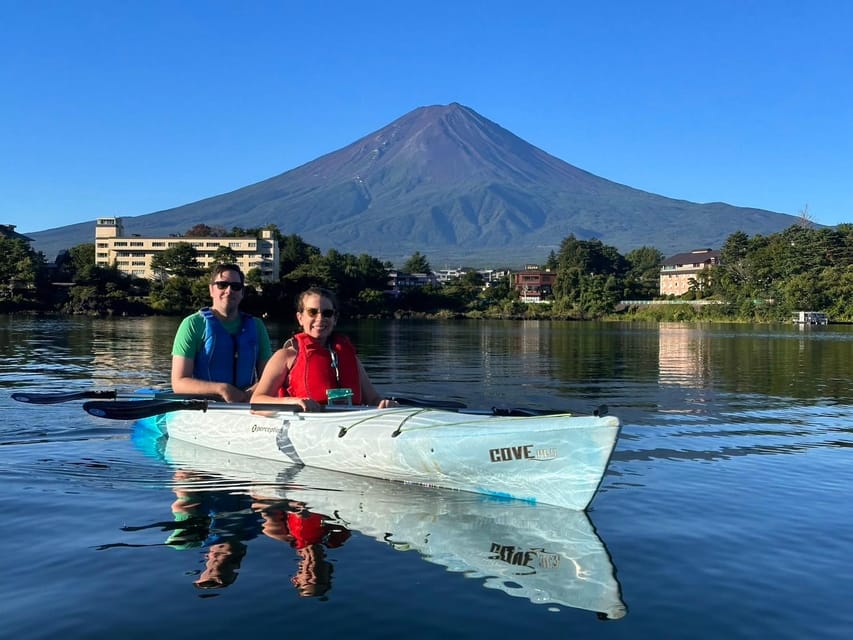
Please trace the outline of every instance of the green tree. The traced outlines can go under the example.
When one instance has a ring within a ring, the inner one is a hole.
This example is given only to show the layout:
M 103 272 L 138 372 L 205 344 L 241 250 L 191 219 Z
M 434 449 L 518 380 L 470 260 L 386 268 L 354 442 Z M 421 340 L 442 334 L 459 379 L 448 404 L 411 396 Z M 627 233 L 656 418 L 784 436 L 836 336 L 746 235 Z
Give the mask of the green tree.
M 487 306 L 493 306 L 512 299 L 517 300 L 518 297 L 511 285 L 510 276 L 504 276 L 490 283 L 481 294 L 482 299 Z
M 480 295 L 483 291 L 483 278 L 481 274 L 473 270 L 463 272 L 462 276 L 447 283 L 443 288 L 445 296 L 454 299 L 453 306 L 456 309 L 465 309 L 473 311 L 485 309 L 485 299 Z
M 108 267 L 92 266 L 75 275 L 75 286 L 71 287 L 67 298 L 62 305 L 64 313 L 102 316 L 106 315 L 147 313 L 151 310 L 140 298 L 148 293 L 148 282 L 123 274 L 115 265 Z
M 212 257 L 214 267 L 223 264 L 235 264 L 237 261 L 237 253 L 231 247 L 222 245 L 217 248 Z
M 152 308 L 162 313 L 169 314 L 181 314 L 210 304 L 209 290 L 205 279 L 189 277 L 184 275 L 176 275 L 153 285 L 149 297 L 149 302 Z
M 426 257 L 421 253 L 416 251 L 402 266 L 401 271 L 412 274 L 417 273 L 423 273 L 428 274 L 432 272 L 432 269 Z
M 313 259 L 321 255 L 320 249 L 308 244 L 299 235 L 293 234 L 279 239 L 280 272 L 283 278 L 296 268 L 309 262 Z
M 3 289 L 4 297 L 11 298 L 15 297 L 16 292 L 30 291 L 29 298 L 37 298 L 37 287 L 43 279 L 46 271 L 46 263 L 43 253 L 34 251 L 26 241 L 19 238 L 10 239 L 0 236 L 0 285 Z
M 187 237 L 213 237 L 213 229 L 209 226 L 205 224 L 200 224 L 195 225 L 185 232 L 187 233 L 183 234 Z
M 70 281 L 76 281 L 88 278 L 95 265 L 95 243 L 86 243 L 75 246 L 68 250 L 62 251 L 57 257 L 55 263 L 62 279 L 66 279 Z
M 157 273 L 161 282 L 169 277 L 180 276 L 190 278 L 197 277 L 201 271 L 198 259 L 198 252 L 190 243 L 180 242 L 153 257 L 151 265 L 152 270 Z
M 652 247 L 644 246 L 628 252 L 625 257 L 628 266 L 625 281 L 625 290 L 624 297 L 630 299 L 654 299 L 660 292 L 660 277 L 661 267 L 665 258 L 659 250 Z

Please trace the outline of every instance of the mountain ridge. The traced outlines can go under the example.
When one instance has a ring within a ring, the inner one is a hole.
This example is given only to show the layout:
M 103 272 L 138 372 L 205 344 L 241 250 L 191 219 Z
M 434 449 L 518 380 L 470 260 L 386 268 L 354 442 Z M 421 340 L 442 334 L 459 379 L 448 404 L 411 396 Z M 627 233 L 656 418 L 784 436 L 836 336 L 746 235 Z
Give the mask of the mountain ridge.
M 213 226 L 253 228 L 275 223 L 284 235 L 295 234 L 324 251 L 333 248 L 343 253 L 366 254 L 399 265 L 417 250 L 434 265 L 511 266 L 544 261 L 570 233 L 579 239 L 598 239 L 624 253 L 640 246 L 654 246 L 667 255 L 699 247 L 718 247 L 736 230 L 750 235 L 775 233 L 798 221 L 795 216 L 719 203 L 693 203 L 657 195 L 599 177 L 545 152 L 465 106 L 455 103 L 420 107 L 344 147 L 272 177 L 229 192 L 165 210 L 137 216 L 122 216 L 125 232 L 148 236 L 180 235 L 199 222 Z M 58 251 L 94 239 L 94 221 L 28 234 L 37 249 Z

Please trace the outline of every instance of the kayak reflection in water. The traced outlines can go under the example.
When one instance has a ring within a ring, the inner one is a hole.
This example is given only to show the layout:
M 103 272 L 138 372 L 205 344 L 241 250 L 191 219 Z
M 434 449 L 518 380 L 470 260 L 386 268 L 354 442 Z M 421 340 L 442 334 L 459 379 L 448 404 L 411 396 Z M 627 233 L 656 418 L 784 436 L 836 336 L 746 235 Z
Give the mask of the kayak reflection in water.
M 310 511 L 305 503 L 291 500 L 285 502 L 267 503 L 260 501 L 253 506 L 259 509 L 263 519 L 262 530 L 268 537 L 288 543 L 296 550 L 299 559 L 297 571 L 290 580 L 301 597 L 323 597 L 332 587 L 333 565 L 326 559 L 326 549 L 340 547 L 351 535 L 350 531 L 323 514 Z

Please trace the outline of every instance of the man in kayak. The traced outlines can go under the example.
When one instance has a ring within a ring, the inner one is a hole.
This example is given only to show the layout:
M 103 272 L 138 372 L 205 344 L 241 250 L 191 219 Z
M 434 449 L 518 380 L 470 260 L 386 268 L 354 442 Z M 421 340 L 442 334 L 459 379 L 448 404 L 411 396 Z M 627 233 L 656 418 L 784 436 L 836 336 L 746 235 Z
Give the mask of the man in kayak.
M 183 319 L 175 336 L 172 352 L 171 386 L 175 393 L 219 396 L 227 402 L 247 402 L 251 394 L 251 388 L 258 379 L 272 352 L 269 336 L 262 320 L 238 310 L 244 294 L 244 275 L 237 265 L 225 264 L 216 267 L 211 274 L 209 288 L 212 304 Z
M 252 403 L 282 403 L 299 405 L 303 411 L 317 411 L 336 397 L 348 397 L 356 405 L 366 404 L 385 408 L 396 404 L 393 400 L 382 398 L 373 386 L 349 338 L 334 331 L 338 315 L 338 305 L 336 297 L 330 290 L 313 286 L 301 293 L 298 298 L 296 315 L 301 331 L 285 342 L 284 346 L 273 354 L 252 394 Z

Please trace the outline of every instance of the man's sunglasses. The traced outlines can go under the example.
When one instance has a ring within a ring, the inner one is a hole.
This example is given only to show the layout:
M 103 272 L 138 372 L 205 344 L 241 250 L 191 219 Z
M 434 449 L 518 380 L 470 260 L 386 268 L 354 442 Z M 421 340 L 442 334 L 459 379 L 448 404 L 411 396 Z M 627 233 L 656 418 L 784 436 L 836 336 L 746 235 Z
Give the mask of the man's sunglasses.
M 223 281 L 216 281 L 212 284 L 219 290 L 224 290 L 230 286 L 233 291 L 241 291 L 244 287 L 243 283 L 239 282 Z
M 334 317 L 337 313 L 337 311 L 333 309 L 324 309 L 310 308 L 306 308 L 302 311 L 312 318 L 316 317 L 319 313 L 322 317 L 327 318 Z

